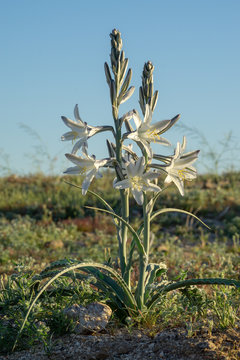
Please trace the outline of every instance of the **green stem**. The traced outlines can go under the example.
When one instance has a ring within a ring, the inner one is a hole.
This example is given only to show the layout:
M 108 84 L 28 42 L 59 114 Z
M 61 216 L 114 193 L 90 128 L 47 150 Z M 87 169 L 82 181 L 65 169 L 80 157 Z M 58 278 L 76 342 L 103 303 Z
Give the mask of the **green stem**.
M 147 213 L 147 198 L 145 192 L 144 195 L 143 213 L 144 223 L 144 239 L 143 239 L 145 254 L 141 254 L 139 257 L 140 265 L 139 271 L 140 270 L 138 287 L 136 295 L 137 297 L 137 303 L 140 309 L 143 309 L 144 305 L 145 282 L 146 276 L 146 271 L 148 264 L 149 253 L 150 235 L 150 215 L 148 211 Z
M 127 251 L 126 247 L 127 243 L 127 237 L 128 231 L 127 226 L 123 223 L 121 223 L 119 233 L 118 232 L 119 252 L 120 264 L 122 276 L 124 277 L 130 289 L 130 275 L 125 275 L 127 259 Z M 116 139 L 116 160 L 121 167 L 122 161 L 122 143 L 121 124 L 119 119 L 115 119 Z M 121 206 L 121 216 L 125 221 L 129 222 L 129 197 L 128 190 L 120 190 Z M 116 81 L 117 86 L 119 81 Z M 116 100 L 117 103 L 117 97 Z
M 147 210 L 147 206 L 148 202 L 147 201 L 147 197 L 145 193 L 144 194 L 144 201 L 143 208 L 144 226 L 144 248 L 148 258 L 149 253 L 150 237 L 150 214 Z
M 118 116 L 119 107 L 118 102 L 119 93 L 120 87 L 120 72 L 121 68 L 120 59 L 120 52 L 117 61 L 117 70 L 118 71 L 114 72 L 115 76 L 115 100 L 112 105 L 112 110 L 115 126 L 116 153 L 116 159 L 120 167 L 122 167 L 122 142 L 123 144 L 122 136 L 122 132 L 121 128 L 122 124 Z M 127 284 L 130 290 L 130 271 L 126 271 L 127 261 L 127 242 L 128 228 L 124 223 L 120 223 L 120 228 L 118 232 L 119 254 L 120 261 L 121 273 Z M 127 222 L 129 222 L 129 190 L 120 190 L 121 206 L 121 217 Z M 116 173 L 118 180 L 123 180 L 119 178 L 118 173 Z
M 121 225 L 121 229 L 122 249 L 122 254 L 124 266 L 124 268 L 122 268 L 122 275 L 128 286 L 130 289 L 130 272 L 126 272 L 127 258 L 127 242 L 128 230 L 127 226 L 123 223 Z M 122 215 L 123 219 L 129 222 L 129 191 L 127 190 L 121 190 L 121 197 L 122 211 Z

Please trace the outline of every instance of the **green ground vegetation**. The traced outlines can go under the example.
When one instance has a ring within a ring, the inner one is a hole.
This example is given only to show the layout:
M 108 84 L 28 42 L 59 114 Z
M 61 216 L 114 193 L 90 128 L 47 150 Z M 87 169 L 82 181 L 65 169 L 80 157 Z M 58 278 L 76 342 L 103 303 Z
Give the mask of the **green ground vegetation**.
M 10 350 L 34 294 L 33 277 L 51 262 L 62 259 L 92 260 L 109 264 L 118 270 L 118 245 L 114 227 L 111 217 L 98 213 L 84 206 L 102 207 L 91 195 L 82 196 L 81 191 L 68 185 L 65 181 L 81 185 L 81 177 L 46 177 L 39 175 L 20 177 L 12 175 L 0 179 L 0 272 L 1 276 L 0 293 L 0 348 L 3 353 Z M 164 262 L 168 267 L 167 280 L 208 277 L 225 277 L 239 280 L 240 268 L 240 173 L 234 172 L 219 176 L 209 175 L 200 176 L 194 183 L 187 184 L 185 197 L 181 197 L 173 185 L 163 194 L 158 203 L 159 208 L 174 207 L 189 211 L 201 218 L 212 230 L 208 230 L 194 220 L 182 214 L 164 214 L 152 223 L 152 254 L 151 262 Z M 193 287 L 170 293 L 161 300 L 158 309 L 147 315 L 132 320 L 124 326 L 141 326 L 151 332 L 170 326 L 185 326 L 190 336 L 197 333 L 204 325 L 210 333 L 213 329 L 239 328 L 240 312 L 239 298 L 240 291 L 232 287 Z M 63 308 L 77 302 L 83 304 L 97 300 L 108 302 L 107 297 L 95 292 L 91 283 L 64 279 L 56 281 L 49 291 L 44 293 L 33 310 L 18 344 L 18 348 L 24 348 L 32 345 L 37 341 L 42 341 L 49 352 L 53 334 L 58 335 L 73 331 L 74 325 L 62 313 Z M 119 205 L 118 193 L 112 187 L 112 174 L 108 173 L 103 178 L 94 182 L 91 189 L 101 194 L 115 210 Z M 133 226 L 139 225 L 141 218 L 141 209 L 132 199 L 130 219 Z M 137 268 L 132 274 L 133 285 L 137 274 Z M 118 320 L 113 317 L 112 326 L 118 326 Z

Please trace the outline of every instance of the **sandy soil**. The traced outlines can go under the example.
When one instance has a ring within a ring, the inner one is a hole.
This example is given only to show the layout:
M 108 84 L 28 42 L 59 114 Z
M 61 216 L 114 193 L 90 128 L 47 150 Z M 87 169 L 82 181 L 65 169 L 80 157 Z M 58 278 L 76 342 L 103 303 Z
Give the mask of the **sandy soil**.
M 223 360 L 235 360 L 240 359 L 240 332 L 233 330 L 229 330 L 225 332 L 216 332 L 209 335 L 207 332 L 191 338 L 187 337 L 186 330 L 180 328 L 167 330 L 158 333 L 151 337 L 141 331 L 135 330 L 129 331 L 122 329 L 97 334 L 83 335 L 72 334 L 57 338 L 53 340 L 49 353 L 46 352 L 41 344 L 27 351 L 16 352 L 10 355 L 4 356 L 0 356 L 0 360 L 43 360 L 47 359 L 54 360 L 70 359 L 75 360 L 91 360 L 118 359 L 149 360 L 153 359 L 164 360 L 208 360 L 212 359 Z

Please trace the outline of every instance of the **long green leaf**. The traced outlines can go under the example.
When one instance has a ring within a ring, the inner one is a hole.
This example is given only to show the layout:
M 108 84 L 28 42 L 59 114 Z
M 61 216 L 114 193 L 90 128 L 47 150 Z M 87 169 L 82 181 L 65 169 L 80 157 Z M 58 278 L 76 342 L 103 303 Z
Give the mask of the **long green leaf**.
M 121 286 L 114 280 L 109 276 L 103 273 L 97 269 L 95 268 L 88 268 L 88 271 L 95 276 L 98 281 L 106 287 L 106 285 L 111 292 L 115 292 L 115 293 L 123 305 L 130 309 L 134 306 L 132 306 L 133 302 L 137 308 L 137 305 L 134 298 L 129 290 L 126 291 L 125 287 L 127 287 L 125 283 L 124 286 Z
M 148 302 L 147 305 L 148 309 L 152 308 L 153 307 L 158 303 L 159 299 L 163 294 L 171 291 L 174 290 L 188 286 L 195 285 L 223 285 L 234 286 L 238 288 L 240 288 L 240 281 L 235 280 L 233 279 L 213 278 L 209 278 L 205 279 L 190 279 L 172 283 L 165 286 L 161 286 L 160 290 L 154 295 L 152 297 Z
M 111 206 L 109 205 L 107 201 L 106 201 L 98 194 L 88 189 L 87 192 L 94 196 L 103 203 L 104 206 L 110 211 L 114 213 L 115 213 Z M 78 185 L 71 183 L 65 180 L 64 181 L 65 183 L 72 186 L 82 190 L 82 187 Z M 118 225 L 115 221 L 115 225 L 117 226 Z
M 26 322 L 33 307 L 39 298 L 46 289 L 58 278 L 66 273 L 70 271 L 73 271 L 78 269 L 91 268 L 96 267 L 107 271 L 115 277 L 121 285 L 129 299 L 130 301 L 131 299 L 131 305 L 132 309 L 136 309 L 136 302 L 123 279 L 115 270 L 106 265 L 101 264 L 93 262 L 84 262 L 82 263 L 70 266 L 59 272 L 44 285 L 30 305 L 22 325 L 18 333 L 17 337 L 13 346 L 12 351 L 15 349 L 18 340 L 26 323 Z
M 184 210 L 173 208 L 167 208 L 154 212 L 156 213 L 153 213 L 150 219 L 151 222 L 156 216 L 157 216 L 163 213 L 170 212 L 176 212 L 183 213 L 187 215 L 189 215 L 195 218 L 196 219 L 207 228 L 210 230 L 211 230 L 211 228 L 199 218 L 195 215 L 190 212 Z
M 162 209 L 153 213 L 150 219 L 151 222 L 155 217 L 164 213 L 171 212 L 176 212 L 183 213 L 187 215 L 189 215 L 195 218 L 196 219 L 207 228 L 210 230 L 211 230 L 211 228 L 199 218 L 195 215 L 190 212 L 183 210 L 175 208 L 166 208 Z M 140 235 L 143 229 L 144 225 L 145 224 L 141 224 L 137 232 L 140 237 Z
M 169 184 L 167 185 L 155 194 L 151 199 L 147 205 L 147 210 L 149 213 L 150 214 L 152 213 L 155 203 L 160 195 L 162 195 L 162 194 L 169 186 Z
M 129 294 L 126 298 L 126 292 L 124 292 L 120 286 L 110 277 L 96 269 L 92 268 L 88 268 L 88 273 L 94 273 L 94 276 L 100 280 L 98 281 L 100 281 L 104 280 L 110 288 L 110 290 L 116 292 L 121 299 L 122 302 L 127 305 L 131 306 L 131 301 L 135 301 L 134 297 L 131 297 L 130 302 L 129 304 Z M 64 259 L 52 263 L 39 274 L 41 275 L 35 276 L 36 281 L 37 280 L 41 280 L 47 277 L 52 277 L 56 275 L 56 274 L 60 272 L 62 267 L 68 267 L 71 265 L 75 264 L 79 264 L 79 261 L 75 260 Z M 63 276 L 68 276 L 72 278 L 76 277 L 79 279 L 84 279 L 83 275 L 79 276 L 81 274 L 73 274 L 75 275 L 69 274 Z M 118 281 L 120 282 L 123 280 L 119 276 Z M 127 284 L 123 283 L 122 286 L 123 287 Z M 51 271 L 54 269 L 58 269 L 59 270 Z M 99 283 L 95 286 L 99 287 Z M 80 269 L 84 271 L 86 270 L 84 269 Z M 124 290 L 128 291 L 128 289 Z
M 103 282 L 96 279 L 96 281 L 90 281 L 89 283 L 105 293 L 114 303 L 118 304 L 118 305 L 120 309 L 123 305 L 121 307 L 121 303 L 118 297 L 112 292 L 110 290 L 109 285 L 107 288 L 106 283 L 104 285 Z M 63 275 L 66 277 L 68 277 L 72 279 L 73 280 L 77 279 L 82 281 L 84 280 L 88 280 L 89 278 L 89 273 L 91 274 L 91 277 L 93 277 L 91 272 L 88 273 L 88 275 L 85 275 L 78 273 L 71 274 L 67 273 Z M 52 271 L 46 272 L 41 276 L 39 274 L 39 280 L 42 280 L 46 278 L 52 277 L 59 273 L 60 271 L 61 270 Z M 84 271 L 86 269 L 80 269 Z
M 136 241 L 132 240 L 130 245 L 130 249 L 128 257 L 127 266 L 126 264 L 125 272 L 123 276 L 126 282 L 128 283 L 129 281 L 132 268 L 132 261 L 133 255 L 135 248 L 136 243 L 134 242 Z
M 121 216 L 117 215 L 117 214 L 107 210 L 93 207 L 86 206 L 86 208 L 88 208 L 104 212 L 108 213 L 113 216 L 115 217 L 124 223 L 128 228 L 132 234 L 133 236 L 140 253 L 146 256 L 146 254 L 144 248 L 140 239 L 137 233 L 128 222 L 124 220 Z

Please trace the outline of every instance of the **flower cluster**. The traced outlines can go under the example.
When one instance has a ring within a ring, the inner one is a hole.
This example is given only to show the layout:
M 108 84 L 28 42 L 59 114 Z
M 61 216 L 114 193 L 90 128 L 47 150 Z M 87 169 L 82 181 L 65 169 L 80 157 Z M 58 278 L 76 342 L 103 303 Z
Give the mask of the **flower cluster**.
M 186 145 L 186 140 L 184 136 L 182 146 L 178 142 L 173 155 L 165 156 L 153 153 L 151 143 L 167 146 L 172 145 L 162 135 L 178 121 L 180 114 L 171 119 L 159 121 L 152 123 L 153 112 L 157 104 L 158 92 L 153 90 L 153 75 L 154 67 L 150 60 L 144 64 L 142 76 L 142 85 L 139 89 L 139 103 L 144 117 L 143 121 L 136 110 L 131 110 L 119 118 L 119 106 L 131 97 L 135 89 L 130 83 L 132 75 L 132 69 L 127 70 L 128 61 L 122 48 L 121 33 L 115 28 L 110 35 L 111 41 L 111 70 L 106 61 L 104 65 L 106 80 L 110 90 L 110 97 L 115 128 L 111 126 L 90 126 L 80 118 L 77 104 L 74 109 L 75 122 L 62 115 L 62 121 L 72 130 L 62 135 L 62 140 L 71 140 L 74 144 L 71 154 L 66 154 L 67 159 L 75 164 L 64 172 L 68 174 L 79 174 L 83 176 L 82 191 L 84 196 L 94 177 L 99 177 L 101 168 L 108 167 L 115 169 L 116 177 L 113 183 L 113 187 L 121 190 L 129 188 L 137 203 L 143 205 L 145 191 L 160 192 L 161 188 L 157 185 L 161 175 L 165 175 L 164 183 L 168 184 L 172 182 L 176 185 L 181 195 L 184 195 L 184 180 L 191 180 L 196 178 L 196 169 L 191 165 L 196 161 L 199 151 L 184 153 Z M 87 151 L 88 141 L 92 136 L 104 131 L 111 131 L 115 142 L 107 141 L 109 157 L 98 161 L 94 155 L 89 156 Z M 132 140 L 140 150 L 141 156 L 139 157 L 131 145 L 127 145 L 123 142 Z M 126 132 L 122 134 L 123 123 L 126 128 Z M 77 155 L 79 151 L 83 151 L 81 155 Z
M 170 145 L 169 141 L 161 136 L 165 132 L 176 123 L 180 116 L 178 115 L 169 120 L 164 120 L 152 123 L 152 111 L 148 103 L 145 107 L 145 114 L 143 122 L 136 110 L 131 111 L 124 116 L 122 121 L 126 123 L 127 132 L 122 137 L 123 140 L 132 140 L 138 145 L 142 152 L 141 158 L 134 152 L 130 146 L 124 146 L 126 155 L 122 155 L 121 161 L 117 160 L 115 150 L 114 144 L 112 144 L 110 153 L 108 158 L 97 160 L 94 155 L 89 156 L 87 151 L 88 145 L 88 139 L 100 132 L 107 131 L 111 131 L 116 138 L 115 130 L 110 126 L 105 126 L 93 127 L 82 121 L 76 104 L 74 111 L 76 121 L 71 120 L 63 116 L 61 120 L 72 130 L 62 135 L 62 140 L 68 140 L 75 141 L 71 154 L 66 154 L 67 159 L 71 161 L 75 166 L 69 168 L 64 172 L 67 174 L 79 174 L 83 176 L 82 191 L 83 195 L 85 195 L 94 177 L 101 177 L 100 168 L 107 167 L 118 169 L 117 173 L 117 177 L 114 181 L 113 186 L 118 189 L 130 189 L 134 198 L 139 205 L 143 205 L 143 193 L 146 191 L 158 192 L 162 190 L 156 183 L 161 174 L 166 174 L 164 182 L 167 184 L 173 182 L 177 187 L 181 195 L 184 195 L 184 180 L 193 180 L 196 176 L 196 169 L 191 165 L 196 161 L 199 151 L 184 153 L 186 146 L 186 139 L 184 136 L 182 145 L 178 142 L 173 156 L 166 156 L 154 154 L 151 147 L 151 143 L 157 143 L 160 145 Z M 135 129 L 130 125 L 131 119 L 134 121 Z M 78 156 L 77 152 L 81 150 L 83 155 Z M 153 163 L 153 160 L 158 160 L 160 163 Z

